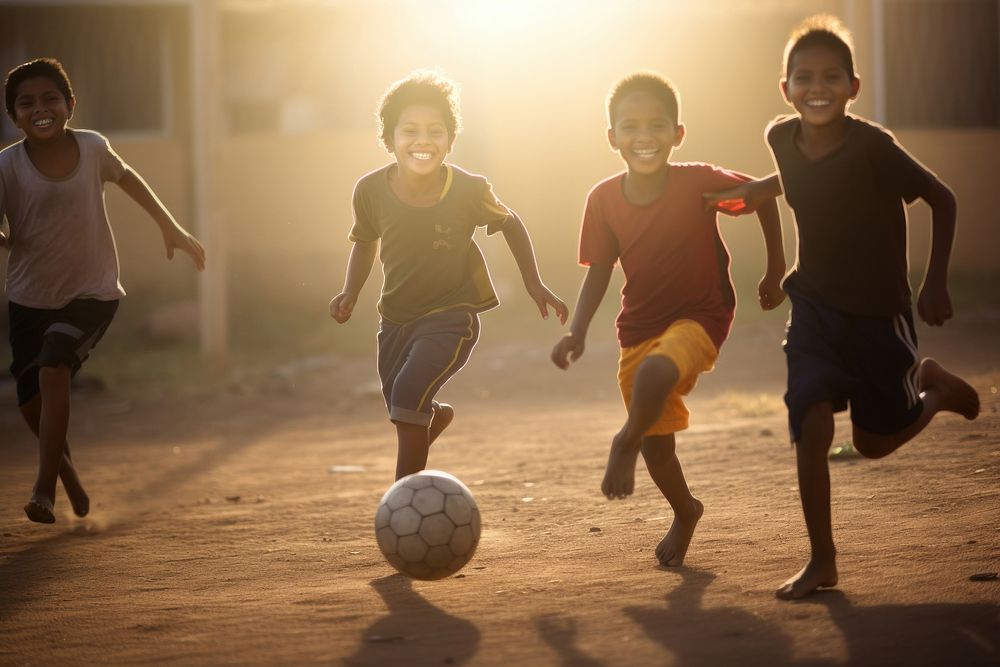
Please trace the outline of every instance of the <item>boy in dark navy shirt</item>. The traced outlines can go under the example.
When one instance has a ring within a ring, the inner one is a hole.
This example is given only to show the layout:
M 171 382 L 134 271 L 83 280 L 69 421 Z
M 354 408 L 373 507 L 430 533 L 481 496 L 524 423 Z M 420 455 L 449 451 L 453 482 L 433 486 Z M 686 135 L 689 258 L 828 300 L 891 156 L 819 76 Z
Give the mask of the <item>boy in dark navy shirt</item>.
M 919 358 L 912 315 L 907 260 L 906 205 L 921 197 L 933 211 L 933 239 L 926 275 L 917 300 L 918 315 L 934 327 L 953 317 L 947 286 L 947 269 L 955 230 L 956 206 L 954 194 L 942 181 L 905 151 L 887 130 L 846 112 L 860 90 L 849 36 L 837 18 L 819 15 L 808 20 L 793 33 L 785 51 L 782 93 L 796 114 L 775 119 L 765 132 L 779 173 L 705 198 L 709 201 L 743 198 L 745 205 L 783 193 L 793 210 L 799 239 L 797 261 L 783 285 L 791 300 L 791 313 L 784 345 L 788 364 L 787 403 L 791 436 L 795 444 L 800 492 L 811 548 L 810 562 L 775 592 L 780 599 L 795 599 L 839 582 L 831 523 L 828 453 L 834 434 L 834 413 L 851 408 L 854 449 L 871 459 L 886 456 L 921 432 L 937 412 L 949 411 L 974 420 L 980 409 L 975 389 L 930 358 Z

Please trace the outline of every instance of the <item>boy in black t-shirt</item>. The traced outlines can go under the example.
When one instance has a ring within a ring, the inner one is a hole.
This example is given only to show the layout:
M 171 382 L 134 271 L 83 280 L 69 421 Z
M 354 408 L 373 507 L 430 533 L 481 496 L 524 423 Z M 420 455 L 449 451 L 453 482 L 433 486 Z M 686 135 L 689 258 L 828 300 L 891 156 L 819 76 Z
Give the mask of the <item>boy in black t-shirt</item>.
M 972 420 L 979 414 L 979 397 L 971 386 L 930 359 L 918 357 L 908 281 L 905 205 L 921 197 L 933 212 L 933 235 L 929 263 L 916 305 L 920 318 L 935 327 L 953 316 L 946 282 L 956 218 L 955 196 L 946 185 L 905 151 L 887 130 L 846 112 L 860 90 L 848 34 L 838 19 L 821 15 L 808 20 L 793 33 L 785 50 L 782 93 L 797 115 L 779 117 L 765 131 L 779 173 L 725 192 L 705 196 L 708 202 L 740 198 L 748 205 L 783 193 L 794 212 L 799 241 L 797 262 L 783 284 L 792 305 L 784 346 L 788 365 L 787 403 L 792 440 L 795 444 L 800 492 L 811 548 L 810 562 L 775 592 L 780 599 L 796 599 L 838 582 L 831 522 L 828 453 L 834 434 L 834 414 L 850 406 L 855 450 L 871 459 L 886 456 L 922 431 L 936 413 L 949 410 Z

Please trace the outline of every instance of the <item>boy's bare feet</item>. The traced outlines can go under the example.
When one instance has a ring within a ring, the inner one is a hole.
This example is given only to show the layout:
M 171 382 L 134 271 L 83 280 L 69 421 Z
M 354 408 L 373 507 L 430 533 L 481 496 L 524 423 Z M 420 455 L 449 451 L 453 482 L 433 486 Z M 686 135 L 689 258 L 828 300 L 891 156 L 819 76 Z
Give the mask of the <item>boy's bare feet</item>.
M 89 497 L 78 480 L 74 475 L 72 483 L 63 478 L 63 485 L 74 513 L 78 517 L 85 517 L 89 512 Z
M 640 449 L 638 441 L 629 442 L 625 440 L 624 430 L 614 437 L 612 444 L 605 475 L 601 486 L 602 492 L 608 499 L 625 498 L 633 493 L 635 469 Z
M 437 438 L 450 424 L 454 418 L 455 413 L 453 408 L 450 404 L 444 403 L 439 403 L 435 401 L 432 404 L 433 415 L 428 434 L 429 444 L 432 444 Z
M 83 488 L 72 462 L 69 456 L 64 456 L 59 473 L 64 489 L 69 500 L 74 514 L 79 517 L 85 517 L 89 512 L 89 497 Z
M 775 594 L 779 599 L 788 600 L 799 599 L 811 593 L 819 588 L 835 587 L 838 582 L 838 575 L 835 560 L 825 561 L 818 561 L 812 558 L 807 565 L 795 575 L 782 584 Z
M 668 532 L 658 545 L 655 552 L 661 565 L 675 567 L 682 565 L 688 548 L 697 524 L 704 512 L 703 503 L 696 498 L 692 498 L 692 505 L 690 511 L 684 515 L 675 512 L 675 517 Z
M 959 377 L 949 372 L 932 358 L 925 358 L 920 362 L 919 383 L 922 392 L 932 388 L 940 394 L 940 409 L 957 413 L 970 420 L 974 419 L 978 416 L 980 409 L 980 402 L 978 394 L 973 387 Z
M 34 522 L 50 524 L 55 522 L 55 518 L 54 514 L 52 501 L 42 496 L 37 496 L 33 495 L 29 502 L 24 506 L 24 510 L 28 518 Z

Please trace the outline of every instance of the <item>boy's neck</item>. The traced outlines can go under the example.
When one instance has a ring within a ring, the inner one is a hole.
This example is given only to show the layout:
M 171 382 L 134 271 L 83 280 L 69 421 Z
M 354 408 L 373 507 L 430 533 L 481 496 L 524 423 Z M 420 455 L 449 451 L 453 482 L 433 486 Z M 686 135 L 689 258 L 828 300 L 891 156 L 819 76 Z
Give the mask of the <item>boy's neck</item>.
M 39 141 L 25 138 L 25 148 L 28 156 L 34 166 L 44 175 L 51 178 L 59 178 L 67 176 L 75 170 L 79 160 L 79 149 L 76 141 L 68 129 L 58 136 L 46 141 Z
M 800 132 L 797 141 L 800 149 L 807 158 L 816 159 L 829 153 L 842 144 L 846 137 L 848 130 L 847 116 L 843 116 L 835 122 L 820 126 L 800 122 Z
M 645 205 L 653 202 L 660 198 L 665 190 L 670 177 L 670 164 L 666 163 L 662 168 L 651 174 L 641 174 L 631 171 L 627 171 L 623 182 L 623 193 L 627 201 L 635 205 Z
M 432 206 L 440 200 L 445 182 L 445 169 L 444 165 L 434 173 L 424 175 L 402 170 L 396 165 L 389 173 L 389 183 L 395 194 L 406 203 L 415 206 Z

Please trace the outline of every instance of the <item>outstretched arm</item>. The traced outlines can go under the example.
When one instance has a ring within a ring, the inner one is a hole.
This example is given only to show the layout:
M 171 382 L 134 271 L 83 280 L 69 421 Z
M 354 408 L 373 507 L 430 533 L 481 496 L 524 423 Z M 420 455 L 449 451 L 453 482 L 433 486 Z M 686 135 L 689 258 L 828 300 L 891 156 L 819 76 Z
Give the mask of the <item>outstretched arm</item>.
M 715 209 L 734 214 L 757 209 L 769 199 L 774 199 L 783 194 L 782 186 L 778 173 L 776 172 L 769 176 L 756 180 L 748 181 L 733 188 L 716 192 L 702 194 L 706 209 Z
M 331 316 L 339 323 L 344 323 L 350 319 L 359 294 L 371 272 L 380 242 L 376 241 L 367 242 L 355 241 L 350 256 L 344 286 L 340 294 L 332 299 L 329 306 Z
M 764 239 L 766 254 L 766 264 L 765 273 L 758 286 L 758 292 L 760 307 L 765 311 L 774 309 L 784 301 L 785 295 L 781 288 L 781 282 L 786 269 L 780 216 L 775 199 L 769 199 L 759 204 L 756 210 Z
M 947 285 L 947 274 L 956 225 L 957 211 L 956 199 L 950 188 L 940 181 L 935 181 L 934 187 L 924 198 L 932 209 L 932 235 L 930 255 L 923 283 L 918 296 L 918 314 L 923 321 L 932 326 L 939 326 L 952 317 L 953 312 Z
M 563 370 L 568 369 L 570 361 L 575 361 L 583 355 L 585 347 L 585 339 L 591 322 L 607 290 L 613 269 L 613 265 L 591 265 L 588 269 L 579 293 L 576 309 L 569 333 L 565 334 L 555 346 L 551 354 L 552 362 Z
M 129 167 L 118 182 L 119 187 L 151 216 L 160 229 L 166 250 L 168 259 L 173 259 L 174 250 L 178 249 L 190 255 L 199 272 L 205 269 L 205 251 L 200 242 L 178 224 L 169 211 L 139 174 Z
M 527 291 L 529 295 L 536 304 L 543 319 L 548 319 L 548 306 L 552 306 L 561 323 L 565 324 L 569 313 L 568 309 L 564 302 L 548 289 L 541 281 L 530 236 L 518 216 L 514 215 L 503 227 L 503 235 L 517 264 Z

